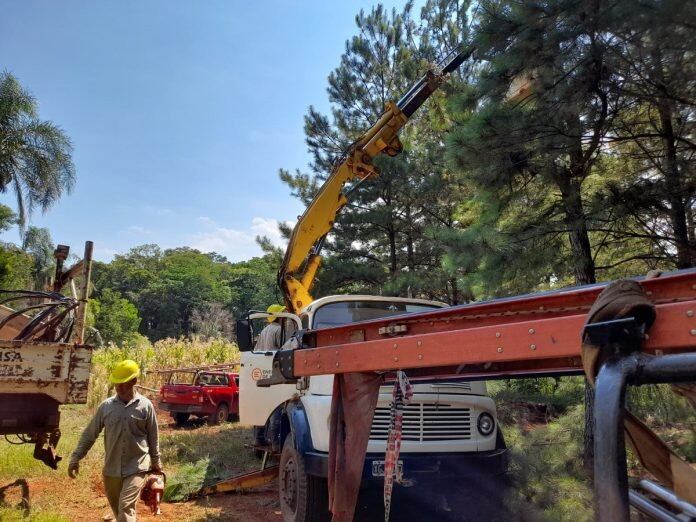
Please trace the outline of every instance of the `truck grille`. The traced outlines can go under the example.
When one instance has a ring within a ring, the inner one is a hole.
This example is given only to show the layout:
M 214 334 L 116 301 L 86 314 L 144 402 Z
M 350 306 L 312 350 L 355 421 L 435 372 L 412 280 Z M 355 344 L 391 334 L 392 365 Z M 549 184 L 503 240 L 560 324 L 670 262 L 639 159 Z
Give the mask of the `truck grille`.
M 453 407 L 449 404 L 439 404 L 413 403 L 404 408 L 402 440 L 419 442 L 430 441 L 465 440 L 471 439 L 471 408 Z M 382 407 L 378 406 L 375 410 L 371 429 L 370 440 L 386 441 L 388 437 L 390 414 L 390 407 Z

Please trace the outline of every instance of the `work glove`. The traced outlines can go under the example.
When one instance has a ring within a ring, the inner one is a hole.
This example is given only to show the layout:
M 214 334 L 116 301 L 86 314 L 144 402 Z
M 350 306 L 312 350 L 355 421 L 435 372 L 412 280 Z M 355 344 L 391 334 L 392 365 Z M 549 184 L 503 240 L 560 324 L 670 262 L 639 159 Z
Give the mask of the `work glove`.
M 71 462 L 68 466 L 68 473 L 69 477 L 73 479 L 76 478 L 79 473 L 79 462 Z

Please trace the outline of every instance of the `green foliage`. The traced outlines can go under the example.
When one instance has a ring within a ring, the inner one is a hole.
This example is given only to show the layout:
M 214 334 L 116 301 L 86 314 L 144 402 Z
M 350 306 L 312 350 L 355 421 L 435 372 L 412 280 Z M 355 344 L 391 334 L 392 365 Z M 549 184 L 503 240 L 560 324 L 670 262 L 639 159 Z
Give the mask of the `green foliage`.
M 271 304 L 283 300 L 277 296 L 276 283 L 277 273 L 280 263 L 280 256 L 276 253 L 270 253 L 262 257 L 257 257 L 250 260 L 236 263 L 228 268 L 227 275 L 227 283 L 230 290 L 229 308 L 235 316 L 240 317 L 249 309 L 264 310 Z
M 107 291 L 113 291 L 134 304 L 142 320 L 138 331 L 152 340 L 193 334 L 196 329 L 192 320 L 196 312 L 196 325 L 201 326 L 201 315 L 217 308 L 223 316 L 225 311 L 240 316 L 250 308 L 266 308 L 268 304 L 277 301 L 275 290 L 276 274 L 280 260 L 277 252 L 270 252 L 261 257 L 233 264 L 215 253 L 205 254 L 189 248 L 180 248 L 162 251 L 157 245 L 144 245 L 133 249 L 124 255 L 117 255 L 111 263 L 96 263 L 94 270 L 95 299 L 103 301 L 102 294 Z M 230 327 L 217 329 L 221 334 L 229 335 Z M 231 317 L 227 314 L 222 320 L 231 322 Z
M 17 223 L 17 216 L 10 208 L 5 205 L 0 204 L 0 232 L 8 230 Z
M 209 459 L 202 459 L 192 463 L 183 465 L 176 474 L 169 478 L 164 491 L 163 500 L 167 502 L 180 502 L 188 500 L 194 494 L 199 491 L 204 484 L 209 464 Z
M 520 404 L 542 405 L 546 408 L 547 416 L 557 416 L 582 403 L 584 399 L 584 378 L 580 377 L 518 379 L 513 379 L 489 382 L 488 389 L 492 397 L 500 404 L 499 415 L 510 423 L 519 421 L 517 409 Z
M 468 300 L 470 296 L 459 288 L 460 270 L 441 264 L 443 249 L 436 231 L 456 226 L 454 214 L 460 192 L 449 183 L 447 167 L 438 157 L 442 150 L 441 134 L 447 127 L 444 96 L 438 95 L 433 97 L 403 133 L 404 152 L 398 157 L 378 157 L 375 162 L 380 171 L 379 175 L 360 185 L 338 217 L 332 234 L 324 246 L 324 268 L 320 271 L 314 294 L 357 292 L 432 298 L 452 302 Z M 331 117 L 321 114 L 311 107 L 305 119 L 305 132 L 308 146 L 313 156 L 312 173 L 281 171 L 280 178 L 302 202 L 309 202 L 344 150 L 380 116 L 387 101 L 397 100 L 425 70 L 427 62 L 440 59 L 466 34 L 468 2 L 446 0 L 442 2 L 428 1 L 421 11 L 421 24 L 414 18 L 412 3 L 407 3 L 401 13 L 395 9 L 390 12 L 380 5 L 367 12 L 361 11 L 356 18 L 357 34 L 348 41 L 339 65 L 330 75 L 327 92 L 332 105 Z
M 504 430 L 507 444 L 511 454 L 510 472 L 513 487 L 508 489 L 507 508 L 523 521 L 558 520 L 589 521 L 593 519 L 593 509 L 591 484 L 583 469 L 582 460 L 584 413 L 582 406 L 576 406 L 567 414 L 546 425 L 524 433 L 517 426 L 505 426 Z
M 72 150 L 71 141 L 61 128 L 49 121 L 40 120 L 37 113 L 37 103 L 30 93 L 24 89 L 13 75 L 5 71 L 0 74 L 0 191 L 5 192 L 10 187 L 16 195 L 20 228 L 24 227 L 27 217 L 35 206 L 44 211 L 51 207 L 65 192 L 71 191 L 75 178 L 75 169 L 71 158 Z
M 26 289 L 32 287 L 33 277 L 34 260 L 31 256 L 12 244 L 6 243 L 0 244 L 0 289 L 7 290 L 11 290 Z
M 54 273 L 55 269 L 54 253 L 55 247 L 51 238 L 50 231 L 46 228 L 40 228 L 33 226 L 29 226 L 23 236 L 22 249 L 33 257 L 34 265 L 33 269 L 34 287 L 35 290 L 44 290 Z
M 138 334 L 138 328 L 141 322 L 137 308 L 131 302 L 124 298 L 117 292 L 107 288 L 102 291 L 99 299 L 90 299 L 90 308 L 94 318 L 93 326 L 97 329 L 103 341 L 107 343 L 121 344 L 133 341 Z

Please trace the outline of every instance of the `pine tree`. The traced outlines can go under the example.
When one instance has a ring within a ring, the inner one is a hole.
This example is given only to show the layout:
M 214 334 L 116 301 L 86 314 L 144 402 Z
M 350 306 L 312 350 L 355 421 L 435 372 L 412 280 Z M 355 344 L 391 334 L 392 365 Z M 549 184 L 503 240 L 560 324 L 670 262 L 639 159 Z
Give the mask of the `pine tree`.
M 314 292 L 358 291 L 433 298 L 457 302 L 460 298 L 456 278 L 441 266 L 443 250 L 435 236 L 434 230 L 454 224 L 452 194 L 446 188 L 444 161 L 429 162 L 435 150 L 442 151 L 442 136 L 435 138 L 429 127 L 434 124 L 441 130 L 446 128 L 442 95 L 428 103 L 402 133 L 405 152 L 396 158 L 382 157 L 375 160 L 381 175 L 364 183 L 351 194 L 349 206 L 342 211 L 324 250 L 325 262 Z M 428 63 L 443 57 L 446 49 L 460 38 L 465 27 L 467 2 L 428 1 L 422 10 L 420 27 L 413 19 L 411 3 L 401 12 L 387 12 L 380 5 L 367 14 L 362 11 L 356 18 L 359 34 L 348 42 L 340 65 L 329 77 L 329 98 L 333 105 L 331 119 L 310 108 L 304 124 L 308 145 L 313 155 L 312 174 L 281 172 L 281 179 L 291 187 L 293 194 L 307 203 L 330 171 L 337 157 L 379 117 L 387 101 L 397 99 L 424 70 Z

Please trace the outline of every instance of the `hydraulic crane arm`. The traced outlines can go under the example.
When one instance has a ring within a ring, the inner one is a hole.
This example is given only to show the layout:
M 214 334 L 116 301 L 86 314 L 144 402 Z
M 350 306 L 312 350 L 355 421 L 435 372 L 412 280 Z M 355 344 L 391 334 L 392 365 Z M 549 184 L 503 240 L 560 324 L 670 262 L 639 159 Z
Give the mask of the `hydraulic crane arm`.
M 417 110 L 441 84 L 448 74 L 457 69 L 472 53 L 473 48 L 459 53 L 440 69 L 430 69 L 397 103 L 389 102 L 377 122 L 353 144 L 336 164 L 331 173 L 298 221 L 290 237 L 287 249 L 278 276 L 278 283 L 283 293 L 288 311 L 296 312 L 313 301 L 310 292 L 321 261 L 320 253 L 324 240 L 333 227 L 337 215 L 348 201 L 342 189 L 348 181 L 364 180 L 378 173 L 372 160 L 381 153 L 396 156 L 402 149 L 398 136 L 400 130 Z

